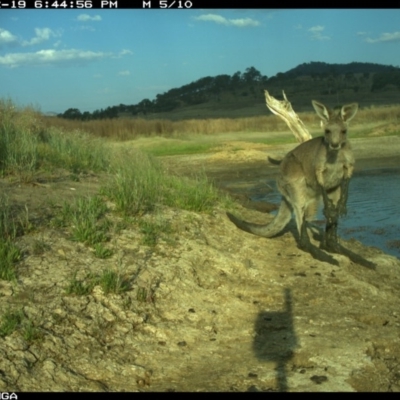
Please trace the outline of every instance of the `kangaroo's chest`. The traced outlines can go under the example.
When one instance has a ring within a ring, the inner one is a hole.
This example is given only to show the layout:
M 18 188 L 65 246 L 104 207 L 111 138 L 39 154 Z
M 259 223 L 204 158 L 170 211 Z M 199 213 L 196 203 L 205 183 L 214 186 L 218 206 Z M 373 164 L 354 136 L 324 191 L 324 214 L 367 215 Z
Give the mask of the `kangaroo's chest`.
M 319 160 L 317 159 L 315 166 L 315 177 L 318 183 L 328 190 L 337 187 L 345 177 L 349 176 L 349 168 L 351 168 L 349 161 L 346 156 L 346 153 L 340 151 L 336 153 L 329 153 L 324 157 L 320 157 Z
M 343 179 L 345 174 L 345 167 L 344 163 L 327 163 L 323 166 L 322 173 L 323 179 L 324 185 L 323 185 L 326 189 L 330 189 L 335 187 L 338 186 Z

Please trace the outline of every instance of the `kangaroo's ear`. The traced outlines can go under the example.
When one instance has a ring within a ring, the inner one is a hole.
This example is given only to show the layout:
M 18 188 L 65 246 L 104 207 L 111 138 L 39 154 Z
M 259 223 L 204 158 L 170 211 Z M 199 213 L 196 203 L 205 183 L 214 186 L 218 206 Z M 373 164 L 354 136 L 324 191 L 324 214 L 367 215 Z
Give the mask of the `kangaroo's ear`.
M 341 112 L 340 112 L 342 120 L 346 122 L 349 122 L 356 114 L 358 110 L 358 104 L 356 103 L 351 103 L 353 104 L 346 105 L 341 108 Z
M 315 110 L 318 115 L 323 121 L 328 122 L 330 117 L 328 109 L 321 103 L 318 102 L 314 100 L 312 100 L 312 104 Z

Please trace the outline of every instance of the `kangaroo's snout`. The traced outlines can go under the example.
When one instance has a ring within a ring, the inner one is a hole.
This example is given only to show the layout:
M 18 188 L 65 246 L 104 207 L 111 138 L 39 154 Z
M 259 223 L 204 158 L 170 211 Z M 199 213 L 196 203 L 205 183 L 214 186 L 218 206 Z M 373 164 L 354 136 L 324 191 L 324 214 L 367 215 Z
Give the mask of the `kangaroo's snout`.
M 329 148 L 332 150 L 336 150 L 336 151 L 341 149 L 343 143 L 329 143 Z
M 325 133 L 324 141 L 330 150 L 336 150 L 334 151 L 340 150 L 346 141 L 346 138 L 337 134 L 335 134 L 331 132 L 327 133 Z

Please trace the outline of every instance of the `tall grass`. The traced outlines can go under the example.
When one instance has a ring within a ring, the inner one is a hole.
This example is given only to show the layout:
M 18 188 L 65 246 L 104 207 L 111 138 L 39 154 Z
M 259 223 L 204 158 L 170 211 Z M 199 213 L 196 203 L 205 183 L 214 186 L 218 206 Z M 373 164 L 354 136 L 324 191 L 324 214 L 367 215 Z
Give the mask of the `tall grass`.
M 148 154 L 135 151 L 120 156 L 113 166 L 115 177 L 103 190 L 106 195 L 115 202 L 118 210 L 126 215 L 140 215 L 153 210 L 159 205 L 165 205 L 182 209 L 197 211 L 201 212 L 210 210 L 221 201 L 225 204 L 229 205 L 229 198 L 220 194 L 204 175 L 197 175 L 191 178 L 178 177 L 167 174 L 162 168 L 158 161 Z
M 99 171 L 107 170 L 109 163 L 109 153 L 104 145 L 103 141 L 99 140 L 84 132 L 78 131 L 67 132 L 60 129 L 53 128 L 49 128 L 43 136 L 43 140 L 39 143 L 39 156 L 43 166 L 49 165 L 61 167 L 68 169 L 75 173 L 88 170 Z
M 159 204 L 200 211 L 208 210 L 217 202 L 218 193 L 204 176 L 191 179 L 174 177 L 164 172 L 160 164 L 152 156 L 135 151 L 115 154 L 111 158 L 111 151 L 104 141 L 79 130 L 68 131 L 60 127 L 47 127 L 39 113 L 30 108 L 18 109 L 9 101 L 0 101 L 0 158 L 0 171 L 4 174 L 34 173 L 38 168 L 47 168 L 60 167 L 76 172 L 84 170 L 107 171 L 113 174 L 112 182 L 103 190 L 109 197 L 114 200 L 118 209 L 129 215 L 139 215 L 153 210 Z M 160 132 L 168 131 L 167 127 L 176 124 L 169 121 L 152 121 Z M 218 130 L 222 129 L 222 120 L 217 121 Z M 181 121 L 187 124 L 194 124 L 193 121 Z M 92 121 L 96 127 L 100 121 Z M 107 120 L 102 122 L 107 128 Z M 144 127 L 149 123 L 143 120 Z
M 161 188 L 163 184 L 163 172 L 161 166 L 150 156 L 140 152 L 134 151 L 130 153 L 123 153 L 117 158 L 112 165 L 112 169 L 115 175 L 111 183 L 104 188 L 104 193 L 115 202 L 117 209 L 127 215 L 139 215 L 153 210 L 156 204 L 159 203 L 161 196 Z
M 0 279 L 5 280 L 13 280 L 16 278 L 16 274 L 14 265 L 20 258 L 20 250 L 14 245 L 13 241 L 17 232 L 17 227 L 11 215 L 11 210 L 7 199 L 2 193 L 0 196 Z
M 104 217 L 107 210 L 106 205 L 99 197 L 96 196 L 92 197 L 87 197 L 77 198 L 71 203 L 64 202 L 62 209 L 55 217 L 52 221 L 52 225 L 56 227 L 65 227 L 71 224 L 72 228 L 71 240 L 78 241 L 91 245 L 94 245 L 108 240 L 107 232 L 109 227 L 109 222 Z
M 229 203 L 229 197 L 223 197 L 210 182 L 205 175 L 200 174 L 190 178 L 169 176 L 163 186 L 163 200 L 164 204 L 174 207 L 193 211 L 206 212 L 212 210 L 216 204 L 223 201 L 227 207 Z
M 22 114 L 13 104 L 10 100 L 0 100 L 0 171 L 13 171 L 21 175 L 30 173 L 36 169 L 38 160 L 37 144 L 40 131 L 38 120 L 38 115 L 30 108 L 26 108 Z
M 47 128 L 42 115 L 30 107 L 19 109 L 9 100 L 0 100 L 0 172 L 4 174 L 14 174 L 23 179 L 29 179 L 37 169 L 57 166 L 65 168 L 75 172 L 91 170 L 105 170 L 109 164 L 108 153 L 104 144 L 101 140 L 91 137 L 86 133 L 78 131 L 66 132 L 59 128 Z

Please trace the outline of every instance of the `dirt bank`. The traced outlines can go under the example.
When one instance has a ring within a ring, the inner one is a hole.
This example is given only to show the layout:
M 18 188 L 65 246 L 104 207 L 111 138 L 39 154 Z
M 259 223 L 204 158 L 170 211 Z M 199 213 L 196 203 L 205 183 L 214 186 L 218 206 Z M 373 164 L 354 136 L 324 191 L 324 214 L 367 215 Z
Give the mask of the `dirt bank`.
M 400 350 L 398 301 L 400 286 L 400 261 L 374 248 L 368 248 L 355 241 L 343 242 L 345 246 L 376 264 L 376 269 L 364 267 L 341 255 L 333 255 L 337 265 L 319 261 L 297 248 L 292 227 L 275 239 L 265 239 L 240 231 L 227 218 L 224 210 L 216 210 L 210 215 L 165 208 L 157 217 L 170 224 L 170 232 L 153 246 L 143 244 L 143 235 L 135 225 L 125 225 L 110 239 L 115 254 L 108 260 L 96 259 L 92 248 L 71 241 L 66 231 L 49 226 L 30 232 L 17 240 L 24 254 L 18 265 L 18 279 L 16 283 L 0 281 L 0 316 L 10 309 L 22 308 L 25 318 L 33 323 L 39 334 L 30 339 L 19 329 L 0 339 L 0 391 L 7 391 L 396 391 L 400 391 Z M 260 175 L 276 173 L 276 168 L 265 163 L 266 152 L 259 148 L 240 150 L 227 150 L 227 155 L 175 157 L 164 160 L 166 167 L 180 174 L 201 169 L 221 183 L 238 173 L 253 179 L 255 169 Z M 44 218 L 53 212 L 49 200 L 84 195 L 97 190 L 102 178 L 95 176 L 81 177 L 77 184 L 67 176 L 56 180 L 42 180 L 41 185 L 15 184 L 2 180 L 1 186 L 15 206 L 28 207 L 31 218 Z M 67 295 L 65 289 L 76 271 L 78 279 L 105 268 L 117 270 L 129 283 L 129 290 L 119 294 L 105 294 L 98 285 L 87 296 Z M 399 152 L 400 138 L 380 138 L 355 141 L 353 146 L 361 168 L 394 163 Z M 270 221 L 271 215 L 244 208 L 240 211 L 246 219 L 261 223 Z M 267 150 L 270 156 L 284 155 L 291 145 Z M 35 251 L 38 241 L 45 244 L 41 252 Z M 117 223 L 118 218 L 110 212 L 108 217 Z

